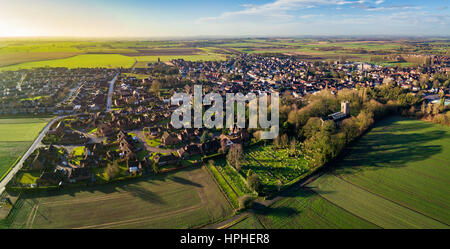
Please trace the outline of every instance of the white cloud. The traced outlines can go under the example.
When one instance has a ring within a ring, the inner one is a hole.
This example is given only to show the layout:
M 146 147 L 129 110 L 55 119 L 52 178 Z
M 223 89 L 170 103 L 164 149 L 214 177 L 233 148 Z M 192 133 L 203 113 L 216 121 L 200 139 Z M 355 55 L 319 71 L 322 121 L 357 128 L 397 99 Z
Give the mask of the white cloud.
M 378 0 L 374 3 L 378 5 L 383 3 L 385 1 L 383 0 Z
M 320 6 L 329 6 L 334 5 L 339 6 L 353 4 L 361 4 L 365 2 L 365 0 L 276 0 L 272 2 L 260 5 L 250 4 L 243 5 L 244 9 L 242 10 L 231 12 L 225 12 L 218 16 L 214 17 L 209 17 L 201 18 L 197 21 L 202 22 L 206 22 L 224 20 L 231 20 L 239 18 L 244 18 L 242 19 L 259 17 L 276 19 L 279 20 L 288 20 L 294 17 L 290 12 L 296 10 L 312 8 Z

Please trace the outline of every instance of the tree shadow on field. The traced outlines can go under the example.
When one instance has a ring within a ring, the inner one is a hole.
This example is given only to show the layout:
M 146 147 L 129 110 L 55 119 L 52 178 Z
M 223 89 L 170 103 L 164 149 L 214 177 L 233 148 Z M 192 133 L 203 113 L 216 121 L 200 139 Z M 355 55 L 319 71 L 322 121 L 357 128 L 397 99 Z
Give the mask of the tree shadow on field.
M 190 185 L 196 187 L 203 187 L 202 185 L 197 183 L 193 182 L 192 181 L 185 178 L 180 177 L 176 176 L 172 176 L 167 179 L 169 179 L 175 182 L 185 185 Z
M 152 192 L 147 189 L 133 185 L 126 185 L 122 187 L 123 190 L 128 192 L 134 196 L 139 198 L 145 201 L 158 204 L 166 204 L 166 202 L 158 195 L 153 192 Z
M 382 168 L 395 168 L 402 167 L 411 162 L 423 161 L 442 152 L 442 145 L 436 144 L 430 144 L 430 142 L 450 138 L 450 134 L 444 130 L 436 130 L 420 132 L 423 129 L 432 127 L 432 124 L 420 122 L 409 124 L 386 124 L 387 126 L 377 127 L 363 137 L 348 151 L 348 155 L 344 157 L 341 161 L 337 163 L 338 167 L 335 173 L 342 174 L 350 174 L 364 170 L 376 170 Z M 415 132 L 413 133 L 403 133 L 405 132 Z
M 201 166 L 194 166 L 188 168 L 182 169 L 172 172 L 163 173 L 155 175 L 145 175 L 139 178 L 129 179 L 104 184 L 84 186 L 72 186 L 42 191 L 38 191 L 26 193 L 22 193 L 22 198 L 32 199 L 46 197 L 55 197 L 67 195 L 74 197 L 78 194 L 85 192 L 93 194 L 99 193 L 104 194 L 109 194 L 127 191 L 135 196 L 147 201 L 161 204 L 165 204 L 165 201 L 155 193 L 149 190 L 148 187 L 141 186 L 140 183 L 150 184 L 161 183 L 165 183 L 168 181 L 173 181 L 181 184 L 194 186 L 197 187 L 203 187 L 203 186 L 177 175 L 198 169 Z
M 300 212 L 299 210 L 289 207 L 267 207 L 262 204 L 256 202 L 253 206 L 251 212 L 257 215 L 269 216 L 275 216 L 279 218 L 284 218 L 291 217 L 291 216 L 299 214 Z

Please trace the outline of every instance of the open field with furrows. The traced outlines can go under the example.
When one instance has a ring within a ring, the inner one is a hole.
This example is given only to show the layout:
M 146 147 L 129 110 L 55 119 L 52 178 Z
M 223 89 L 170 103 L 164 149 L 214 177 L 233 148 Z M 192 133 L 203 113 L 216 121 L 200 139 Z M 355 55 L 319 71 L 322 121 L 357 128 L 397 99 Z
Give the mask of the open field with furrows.
M 289 194 L 284 198 L 268 208 L 260 210 L 257 217 L 261 223 L 266 228 L 275 228 L 298 229 L 302 228 L 307 229 L 332 228 L 334 229 L 379 228 L 378 226 L 333 204 L 315 192 L 307 189 L 302 189 Z
M 195 167 L 186 170 L 104 185 L 38 193 L 22 197 L 16 207 L 5 222 L 10 228 L 189 228 L 213 222 L 231 214 L 232 209 L 204 167 Z
M 371 228 L 375 227 L 386 228 L 449 228 L 450 220 L 450 128 L 418 120 L 412 120 L 399 117 L 391 117 L 379 122 L 369 133 L 365 135 L 351 148 L 346 156 L 335 166 L 335 170 L 326 174 L 309 184 L 305 188 L 289 194 L 268 208 L 262 210 L 258 217 L 262 224 L 267 228 Z
M 45 127 L 49 119 L 41 118 L 20 118 L 12 119 L 6 118 L 4 119 L 0 119 L 0 180 L 9 169 L 10 169 L 12 165 L 17 159 L 20 156 L 27 150 L 41 130 Z
M 403 215 L 396 217 L 394 211 L 382 213 L 393 215 L 387 221 L 399 220 L 393 224 L 387 223 L 386 227 L 393 227 L 397 225 L 403 227 L 440 227 L 445 224 L 448 228 L 450 224 L 450 128 L 422 121 L 394 117 L 382 121 L 369 133 L 360 140 L 352 149 L 349 155 L 338 165 L 338 169 L 330 176 L 324 177 L 313 183 L 313 186 L 326 189 L 329 184 L 333 189 L 335 185 L 354 190 L 354 196 L 363 190 L 368 199 L 380 199 L 373 203 L 378 205 L 387 201 L 394 204 L 393 208 L 402 207 L 402 214 L 411 212 L 411 216 L 402 219 Z M 413 215 L 423 218 L 411 219 Z M 385 224 L 380 220 L 379 225 Z M 366 201 L 367 205 L 373 204 Z M 336 195 L 340 196 L 338 190 Z M 336 196 L 329 196 L 330 199 Z

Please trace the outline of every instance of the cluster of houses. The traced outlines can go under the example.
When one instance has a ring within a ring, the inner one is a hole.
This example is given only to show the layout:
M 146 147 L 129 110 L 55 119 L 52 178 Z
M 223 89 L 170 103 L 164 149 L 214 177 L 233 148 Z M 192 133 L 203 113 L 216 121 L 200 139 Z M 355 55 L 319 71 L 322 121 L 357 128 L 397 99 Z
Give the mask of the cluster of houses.
M 388 67 L 362 62 L 350 62 L 336 61 L 332 62 L 306 61 L 287 56 L 279 57 L 272 57 L 243 54 L 238 57 L 224 62 L 191 62 L 180 59 L 171 61 L 183 76 L 190 79 L 194 82 L 198 79 L 203 79 L 214 85 L 211 91 L 218 92 L 253 92 L 257 93 L 277 91 L 282 95 L 287 92 L 297 98 L 301 98 L 307 94 L 312 94 L 327 88 L 334 92 L 345 88 L 374 87 L 389 83 L 398 85 L 413 92 L 421 91 L 425 94 L 434 94 L 441 92 L 450 100 L 450 83 L 440 82 L 435 79 L 437 75 L 444 75 L 450 73 L 450 60 L 448 56 L 430 56 L 431 64 L 417 67 Z
M 88 68 L 69 69 L 65 68 L 36 68 L 34 69 L 26 69 L 15 71 L 6 71 L 0 72 L 0 114 L 38 114 L 42 113 L 59 114 L 71 113 L 78 111 L 97 111 L 103 108 L 106 100 L 105 93 L 108 86 L 107 82 L 113 78 L 115 71 L 110 69 Z

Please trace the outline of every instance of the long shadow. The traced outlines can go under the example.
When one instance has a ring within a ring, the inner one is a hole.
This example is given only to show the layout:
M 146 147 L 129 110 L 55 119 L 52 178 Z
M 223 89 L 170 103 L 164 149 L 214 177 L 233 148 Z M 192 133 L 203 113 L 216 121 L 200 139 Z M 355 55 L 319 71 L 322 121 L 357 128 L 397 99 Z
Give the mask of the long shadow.
M 375 170 L 388 167 L 393 168 L 403 167 L 411 162 L 423 161 L 442 152 L 442 145 L 426 145 L 430 142 L 438 140 L 450 138 L 450 134 L 443 130 L 436 130 L 424 132 L 419 131 L 434 126 L 423 122 L 408 124 L 397 124 L 395 119 L 389 119 L 392 123 L 388 122 L 384 122 L 383 126 L 378 126 L 359 140 L 355 145 L 348 149 L 347 155 L 334 164 L 338 165 L 336 172 L 340 174 L 348 174 L 363 170 Z M 404 132 L 415 132 L 413 133 L 402 133 Z M 398 134 L 394 132 L 403 132 Z
M 122 189 L 132 194 L 132 195 L 141 199 L 148 202 L 160 204 L 166 204 L 166 202 L 158 195 L 152 192 L 147 189 L 143 188 L 133 185 L 125 185 L 127 186 L 123 186 Z
M 183 178 L 174 175 L 181 171 L 175 171 L 173 172 L 163 173 L 156 175 L 148 175 L 137 178 L 124 180 L 121 181 L 103 184 L 86 186 L 76 186 L 64 188 L 55 189 L 43 191 L 38 191 L 30 193 L 22 193 L 22 198 L 39 198 L 44 197 L 55 196 L 68 195 L 74 197 L 77 193 L 84 192 L 93 193 L 100 192 L 98 193 L 108 194 L 118 192 L 120 189 L 134 191 L 137 196 L 142 196 L 141 194 L 145 193 L 145 192 L 151 196 L 151 194 L 156 195 L 149 190 L 133 185 L 134 184 L 144 182 L 150 183 L 156 181 L 166 182 L 168 180 L 177 181 L 183 184 L 188 184 L 199 187 L 203 186 Z M 181 170 L 184 172 L 186 172 L 194 170 L 198 168 L 197 166 L 186 168 Z M 138 189 L 142 189 L 144 191 L 138 191 Z M 154 198 L 158 203 L 158 198 Z
M 197 187 L 203 187 L 202 185 L 191 181 L 187 179 L 176 176 L 172 176 L 167 179 L 169 179 L 175 182 L 185 185 L 189 185 Z
M 300 212 L 299 210 L 289 207 L 267 207 L 259 203 L 255 203 L 252 208 L 251 212 L 255 214 L 260 215 L 269 216 L 267 215 L 274 216 L 280 218 L 286 218 L 295 215 L 299 214 Z

